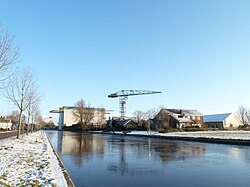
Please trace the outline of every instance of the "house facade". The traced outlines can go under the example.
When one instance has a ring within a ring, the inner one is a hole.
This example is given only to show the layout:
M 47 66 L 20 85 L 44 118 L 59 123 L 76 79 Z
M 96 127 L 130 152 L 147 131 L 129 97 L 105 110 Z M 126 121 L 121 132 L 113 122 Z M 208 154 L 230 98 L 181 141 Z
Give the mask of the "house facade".
M 79 119 L 76 118 L 73 114 L 76 109 L 76 107 L 66 106 L 62 106 L 64 107 L 60 107 L 59 110 L 53 110 L 49 112 L 54 113 L 58 113 L 59 115 L 59 117 L 58 130 L 62 130 L 64 126 L 68 127 L 73 125 L 79 123 Z M 89 125 L 90 125 L 96 128 L 101 128 L 105 125 L 106 121 L 105 116 L 105 109 L 103 108 L 84 108 L 87 110 L 93 110 L 94 114 L 94 116 L 92 120 L 90 121 Z
M 159 129 L 176 128 L 195 127 L 204 127 L 204 125 L 203 121 L 204 115 L 197 111 L 197 110 L 177 109 L 161 109 L 159 113 L 156 115 L 154 119 L 155 129 Z
M 0 130 L 12 130 L 12 121 L 10 119 L 6 119 L 6 118 L 1 116 L 0 119 Z
M 204 118 L 205 125 L 207 128 L 220 129 L 236 129 L 241 125 L 243 125 L 242 121 L 236 115 L 232 113 L 224 113 L 226 114 L 221 114 L 205 115 Z

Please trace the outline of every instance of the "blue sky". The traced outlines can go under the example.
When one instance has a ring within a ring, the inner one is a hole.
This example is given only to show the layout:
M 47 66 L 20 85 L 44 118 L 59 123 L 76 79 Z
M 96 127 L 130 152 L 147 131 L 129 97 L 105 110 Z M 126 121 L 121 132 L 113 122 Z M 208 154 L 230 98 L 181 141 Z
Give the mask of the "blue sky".
M 44 94 L 44 99 L 41 104 L 41 110 L 44 117 L 51 116 L 47 111 L 66 105 L 72 105 L 81 98 L 94 107 L 102 107 L 113 110 L 116 116 L 119 112 L 118 99 L 109 99 L 107 95 L 123 89 L 153 90 L 162 91 L 160 95 L 137 96 L 128 98 L 127 114 L 131 115 L 133 111 L 157 108 L 161 105 L 171 108 L 197 109 L 204 114 L 235 112 L 240 104 L 250 108 L 250 77 L 249 73 L 250 69 L 250 1 L 244 0 L 152 0 L 78 0 L 71 1 L 60 0 L 24 0 L 20 1 L 16 0 L 0 1 L 0 22 L 14 34 L 21 51 L 21 65 L 27 65 L 34 71 L 37 76 L 40 88 Z M 10 104 L 1 99 L 0 113 L 7 113 L 13 109 Z

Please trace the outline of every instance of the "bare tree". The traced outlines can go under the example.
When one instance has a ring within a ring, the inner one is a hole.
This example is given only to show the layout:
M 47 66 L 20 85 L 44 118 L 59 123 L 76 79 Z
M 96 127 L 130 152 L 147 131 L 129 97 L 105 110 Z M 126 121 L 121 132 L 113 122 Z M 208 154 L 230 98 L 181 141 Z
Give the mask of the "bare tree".
M 38 107 L 39 101 L 40 103 L 41 95 L 36 91 L 38 90 L 34 84 L 34 86 L 32 90 L 31 90 L 27 100 L 28 104 L 27 109 L 27 123 L 28 125 L 26 133 L 28 136 L 28 134 L 30 130 L 30 120 L 33 114 L 36 110 Z
M 153 108 L 148 110 L 145 112 L 145 115 L 146 119 L 152 119 L 157 115 L 158 111 L 158 109 Z
M 33 125 L 34 124 L 36 125 L 34 126 L 33 126 L 33 130 L 38 130 L 44 127 L 45 127 L 45 123 L 40 112 L 39 108 L 37 107 L 38 108 L 33 108 L 35 109 L 33 113 L 32 112 L 32 117 L 31 117 Z
M 19 112 L 17 111 L 12 111 L 11 114 L 10 113 L 7 117 L 13 122 L 18 122 L 18 120 Z
M 14 36 L 13 36 L 9 33 L 7 29 L 5 29 L 1 24 L 0 27 L 0 82 L 2 82 L 8 79 L 13 73 L 12 74 L 12 69 L 14 64 L 17 63 L 19 56 L 19 49 L 16 45 L 15 43 Z
M 38 117 L 36 117 L 40 115 L 39 106 L 39 102 L 35 102 L 32 106 L 31 104 L 30 114 L 32 127 L 31 131 L 33 132 L 35 129 L 34 130 L 35 126 L 35 122 L 36 124 L 38 120 L 37 121 Z
M 83 112 L 82 128 L 83 129 L 87 129 L 87 126 L 90 125 L 91 122 L 94 118 L 94 112 L 95 112 L 94 108 L 91 108 L 89 104 L 88 106 L 86 106 Z
M 247 119 L 248 113 L 247 109 L 243 106 L 242 105 L 240 106 L 239 107 L 237 111 L 237 114 L 241 121 L 242 121 L 243 125 L 246 125 L 247 123 Z
M 72 111 L 72 115 L 76 118 L 74 119 L 78 120 L 82 125 L 83 121 L 83 117 L 84 113 L 85 103 L 83 99 L 81 99 L 75 103 L 75 110 Z
M 153 109 L 150 109 L 145 112 L 145 120 L 147 120 L 147 130 L 150 135 L 151 133 L 151 126 L 152 120 L 151 119 L 155 118 L 155 117 L 159 111 L 159 109 L 151 108 Z
M 248 109 L 247 112 L 247 124 L 250 125 L 250 109 Z
M 4 96 L 14 104 L 19 110 L 19 120 L 17 138 L 21 137 L 20 136 L 22 123 L 22 119 L 23 113 L 28 107 L 30 103 L 35 103 L 38 98 L 33 96 L 32 101 L 29 101 L 30 97 L 34 92 L 35 87 L 36 89 L 36 82 L 34 76 L 28 68 L 24 68 L 26 69 L 22 69 L 19 71 L 13 76 L 9 80 L 8 84 L 4 90 Z
M 144 117 L 145 119 L 145 112 L 139 110 L 135 110 L 137 111 L 133 112 L 133 116 L 134 116 L 136 122 L 140 125 L 141 125 L 141 122 L 142 124 Z
M 78 120 L 78 122 L 81 126 L 82 131 L 83 130 L 86 130 L 87 127 L 93 119 L 94 117 L 94 109 L 89 106 L 89 104 L 87 107 L 83 99 L 81 99 L 75 103 L 75 108 L 72 112 L 72 113 L 76 120 Z

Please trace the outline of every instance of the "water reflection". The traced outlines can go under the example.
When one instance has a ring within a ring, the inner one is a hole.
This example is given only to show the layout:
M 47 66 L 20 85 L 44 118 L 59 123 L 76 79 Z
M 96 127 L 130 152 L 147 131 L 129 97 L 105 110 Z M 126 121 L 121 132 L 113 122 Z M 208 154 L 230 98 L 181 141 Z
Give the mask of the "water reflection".
M 58 132 L 58 143 L 57 145 L 59 154 L 62 155 L 69 155 L 74 156 L 74 160 L 76 165 L 80 167 L 83 163 L 84 159 L 86 161 L 93 158 L 94 153 L 95 154 L 99 155 L 101 159 L 104 153 L 105 144 L 104 137 L 100 136 L 90 136 L 86 134 L 75 133 L 67 132 Z
M 84 134 L 71 134 L 70 132 L 66 132 L 65 134 L 60 133 L 58 137 L 59 138 L 58 145 L 60 153 L 60 154 L 65 155 L 69 154 L 72 155 L 87 155 L 90 153 L 98 153 L 103 154 L 104 152 L 105 143 L 104 141 L 104 137 L 100 136 L 91 136 Z
M 238 160 L 243 160 L 245 163 L 250 164 L 250 154 L 248 149 L 245 149 L 241 147 L 242 148 L 237 147 L 233 147 L 229 149 L 229 154 L 234 158 Z
M 193 159 L 197 157 L 199 157 L 205 154 L 205 148 L 203 144 L 196 144 L 194 145 L 190 143 L 180 142 L 166 142 L 155 146 L 155 150 L 159 155 L 161 158 L 163 162 L 168 162 L 172 160 L 180 160 Z
M 129 167 L 129 162 L 134 159 L 138 159 L 149 160 L 153 159 L 164 164 L 166 164 L 171 161 L 180 160 L 193 159 L 197 157 L 200 157 L 206 153 L 205 148 L 203 144 L 196 143 L 195 145 L 189 142 L 188 143 L 181 141 L 173 141 L 157 140 L 151 141 L 153 140 L 149 138 L 145 138 L 122 136 L 105 135 L 80 134 L 68 132 L 59 133 L 58 139 L 58 143 L 59 153 L 62 155 L 73 155 L 75 163 L 79 167 L 86 161 L 93 159 L 93 156 L 96 155 L 100 158 L 104 158 L 105 152 L 110 152 L 115 159 L 109 159 L 106 167 L 107 171 L 113 172 L 117 172 L 121 175 L 136 175 L 141 174 L 145 175 L 159 174 L 159 171 L 152 169 L 146 169 L 145 171 L 143 167 L 135 167 L 134 166 Z
M 107 142 L 111 143 L 111 150 L 117 149 L 116 148 L 116 146 L 118 146 L 119 154 L 118 152 L 119 156 L 118 164 L 116 163 L 109 163 L 106 170 L 114 172 L 118 172 L 122 175 L 127 174 L 129 170 L 128 169 L 128 163 L 126 158 L 125 147 L 125 143 L 124 139 L 117 139 L 113 137 Z
M 76 186 L 107 186 L 111 187 L 124 186 L 149 187 L 154 186 L 161 187 L 166 186 L 177 187 L 181 186 L 204 187 L 236 186 L 249 187 L 250 163 L 250 148 L 246 146 L 224 145 L 168 140 L 126 136 L 112 135 L 84 134 L 68 132 L 47 132 L 49 137 L 71 176 Z
M 106 170 L 115 171 L 120 171 L 122 175 L 128 172 L 128 162 L 126 158 L 126 154 L 130 152 L 131 149 L 137 159 L 149 159 L 160 160 L 163 164 L 171 161 L 178 160 L 194 159 L 198 157 L 201 157 L 206 154 L 206 150 L 204 144 L 200 143 L 195 143 L 180 141 L 176 141 L 154 140 L 153 142 L 151 138 L 138 138 L 123 136 L 112 136 L 106 135 L 106 136 L 95 134 L 97 135 L 66 132 L 58 132 L 57 141 L 57 146 L 58 150 L 61 155 L 74 155 L 77 160 L 77 164 L 80 165 L 82 164 L 83 160 L 88 160 L 93 158 L 93 155 L 98 155 L 99 158 L 103 158 L 105 151 L 110 151 L 114 153 L 119 155 L 119 159 L 118 164 L 109 164 Z M 239 146 L 229 147 L 228 153 L 235 159 L 242 160 L 246 163 L 250 163 L 250 156 L 249 149 L 245 149 Z M 51 138 L 56 134 L 52 134 L 50 138 Z

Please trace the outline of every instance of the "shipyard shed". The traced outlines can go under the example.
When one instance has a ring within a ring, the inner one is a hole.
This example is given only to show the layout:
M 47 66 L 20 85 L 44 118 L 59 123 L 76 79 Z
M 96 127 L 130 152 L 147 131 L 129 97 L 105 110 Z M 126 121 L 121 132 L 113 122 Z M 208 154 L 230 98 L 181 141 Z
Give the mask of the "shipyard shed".
M 223 114 L 219 114 L 205 115 L 204 117 L 204 121 L 205 125 L 207 128 L 218 129 L 236 129 L 241 125 L 243 125 L 241 120 L 238 117 L 238 116 L 232 113 L 225 113 Z

